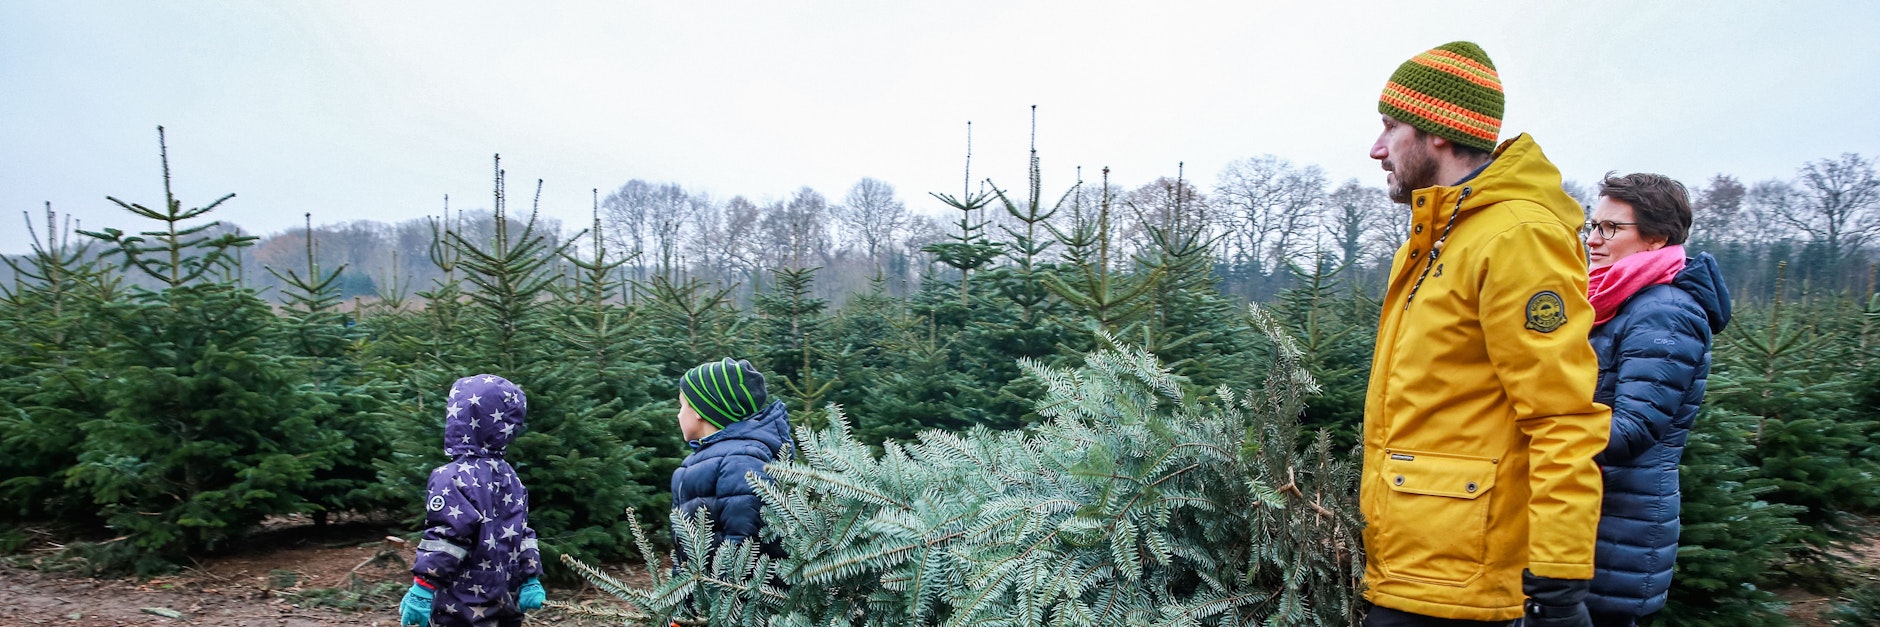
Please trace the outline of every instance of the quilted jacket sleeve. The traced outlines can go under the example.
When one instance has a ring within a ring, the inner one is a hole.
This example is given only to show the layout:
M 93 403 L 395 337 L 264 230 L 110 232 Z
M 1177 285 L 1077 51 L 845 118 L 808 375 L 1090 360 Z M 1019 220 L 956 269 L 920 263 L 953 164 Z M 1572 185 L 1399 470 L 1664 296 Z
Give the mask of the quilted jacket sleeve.
M 1537 576 L 1564 579 L 1589 579 L 1593 576 L 1596 532 L 1602 496 L 1602 476 L 1594 457 L 1605 449 L 1609 435 L 1609 408 L 1593 401 L 1599 361 L 1587 340 L 1594 312 L 1587 300 L 1584 256 L 1577 239 L 1560 225 L 1524 222 L 1491 241 L 1483 253 L 1490 259 L 1514 261 L 1501 267 L 1492 267 L 1481 289 L 1480 312 L 1483 328 L 1492 330 L 1487 353 L 1514 408 L 1515 425 L 1527 438 L 1529 467 L 1529 569 Z M 1549 315 L 1548 305 L 1559 308 L 1559 318 Z
M 1623 321 L 1627 326 L 1614 335 L 1615 381 L 1610 442 L 1602 460 L 1608 463 L 1624 463 L 1657 444 L 1671 429 L 1671 421 L 1701 370 L 1708 335 L 1702 311 L 1682 309 L 1677 301 L 1650 300 L 1636 303 L 1644 307 Z

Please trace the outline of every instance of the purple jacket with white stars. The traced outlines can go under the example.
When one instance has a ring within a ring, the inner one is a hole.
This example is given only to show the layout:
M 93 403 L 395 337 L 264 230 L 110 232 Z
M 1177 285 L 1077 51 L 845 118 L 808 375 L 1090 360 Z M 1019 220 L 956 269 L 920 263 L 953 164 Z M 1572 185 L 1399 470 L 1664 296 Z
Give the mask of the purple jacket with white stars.
M 507 445 L 522 432 L 528 402 L 519 386 L 494 375 L 477 375 L 456 380 L 448 398 L 444 450 L 454 461 L 433 470 L 427 483 L 426 528 L 411 572 L 435 587 L 431 624 L 443 626 L 456 625 L 512 624 L 520 618 L 516 593 L 522 585 L 542 572 L 535 531 L 528 526 L 528 495 L 512 467 L 502 458 Z

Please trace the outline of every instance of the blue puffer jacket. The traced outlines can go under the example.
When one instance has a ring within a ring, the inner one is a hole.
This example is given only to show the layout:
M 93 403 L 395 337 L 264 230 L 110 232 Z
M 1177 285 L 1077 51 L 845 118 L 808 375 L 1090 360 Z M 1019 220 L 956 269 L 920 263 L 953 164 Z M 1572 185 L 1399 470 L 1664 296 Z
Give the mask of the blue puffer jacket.
M 1587 605 L 1592 612 L 1643 617 L 1664 607 L 1676 556 L 1679 531 L 1680 495 L 1678 465 L 1706 388 L 1713 334 L 1721 332 L 1730 318 L 1729 295 L 1713 256 L 1701 252 L 1668 284 L 1646 287 L 1627 299 L 1613 319 L 1593 330 L 1589 338 L 1601 364 L 1595 399 L 1613 408 L 1610 444 L 1601 458 L 1605 489 L 1595 557 L 1596 569 Z
M 782 401 L 776 401 L 749 418 L 735 422 L 710 436 L 688 443 L 695 449 L 673 473 L 671 488 L 673 508 L 689 517 L 702 507 L 713 521 L 714 546 L 725 541 L 737 542 L 761 537 L 761 503 L 746 475 L 751 472 L 768 481 L 764 467 L 772 461 L 787 458 L 784 452 L 792 442 L 787 412 Z M 762 548 L 774 557 L 785 556 L 780 547 L 767 543 Z M 674 547 L 680 547 L 682 559 L 688 559 L 677 536 L 675 526 Z

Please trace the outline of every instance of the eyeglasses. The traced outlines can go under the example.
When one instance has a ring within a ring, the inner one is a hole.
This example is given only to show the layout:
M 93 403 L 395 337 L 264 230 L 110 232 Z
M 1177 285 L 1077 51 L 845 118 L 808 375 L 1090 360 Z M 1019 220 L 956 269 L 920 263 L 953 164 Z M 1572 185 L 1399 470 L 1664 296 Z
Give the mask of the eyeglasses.
M 1581 234 L 1583 238 L 1588 237 L 1596 229 L 1604 239 L 1614 238 L 1623 226 L 1637 226 L 1637 222 L 1594 221 L 1589 220 L 1581 226 Z

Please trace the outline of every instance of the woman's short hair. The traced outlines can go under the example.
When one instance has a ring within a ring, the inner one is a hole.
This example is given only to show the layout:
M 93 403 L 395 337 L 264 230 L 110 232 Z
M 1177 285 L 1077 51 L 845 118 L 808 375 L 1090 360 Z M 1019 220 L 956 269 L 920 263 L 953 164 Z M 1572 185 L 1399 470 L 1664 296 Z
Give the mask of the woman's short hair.
M 1666 245 L 1680 245 L 1687 240 L 1693 219 L 1693 215 L 1686 188 L 1682 183 L 1663 175 L 1650 173 L 1636 173 L 1619 176 L 1609 171 L 1599 186 L 1598 196 L 1624 202 L 1633 208 L 1635 221 L 1640 235 L 1646 239 L 1664 238 Z

